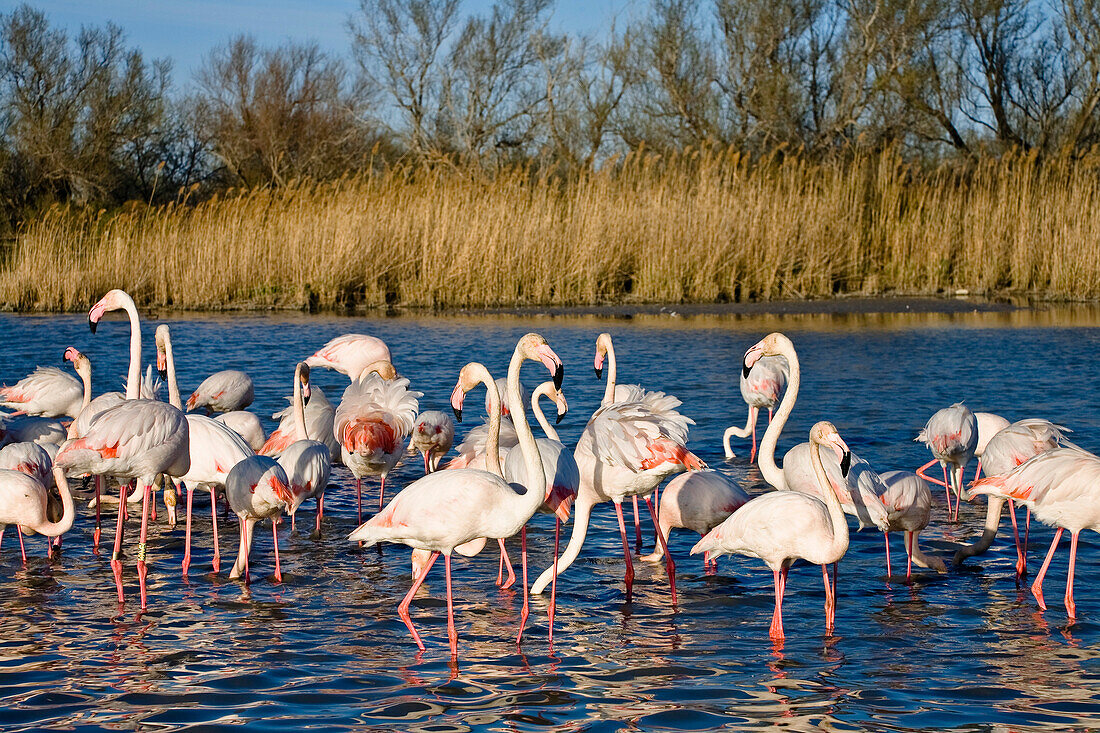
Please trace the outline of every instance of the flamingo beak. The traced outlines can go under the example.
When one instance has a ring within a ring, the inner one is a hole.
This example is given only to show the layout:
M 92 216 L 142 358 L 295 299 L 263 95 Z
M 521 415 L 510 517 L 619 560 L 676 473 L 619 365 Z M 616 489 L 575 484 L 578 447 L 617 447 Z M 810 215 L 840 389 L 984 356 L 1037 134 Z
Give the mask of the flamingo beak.
M 743 368 L 742 372 L 743 376 L 747 378 L 751 369 L 759 359 L 763 357 L 764 353 L 764 349 L 761 343 L 757 343 L 746 352 L 743 361 Z
M 90 310 L 88 315 L 89 327 L 92 334 L 96 333 L 98 322 L 106 311 L 106 308 L 102 301 L 95 304 Z
M 554 372 L 553 380 L 555 385 L 555 388 L 560 389 L 562 385 L 564 377 L 564 367 L 559 361 Z
M 598 380 L 602 380 L 603 367 L 604 361 L 604 354 L 597 352 L 594 362 L 594 370 Z
M 461 383 L 455 386 L 451 396 L 451 405 L 457 421 L 458 423 L 462 423 L 462 406 L 465 393 L 461 388 Z
M 851 466 L 851 451 L 844 451 L 841 460 L 841 470 L 844 477 L 848 476 Z
M 302 385 L 303 403 L 306 405 L 308 405 L 311 395 L 311 390 L 310 385 L 308 382 Z
M 166 356 L 162 352 L 158 351 L 157 358 L 157 369 L 161 379 L 166 381 L 168 377 L 167 373 Z
M 540 360 L 548 369 L 553 375 L 553 381 L 556 389 L 560 391 L 564 376 L 564 368 L 560 359 L 548 344 L 542 343 L 537 348 L 536 352 Z

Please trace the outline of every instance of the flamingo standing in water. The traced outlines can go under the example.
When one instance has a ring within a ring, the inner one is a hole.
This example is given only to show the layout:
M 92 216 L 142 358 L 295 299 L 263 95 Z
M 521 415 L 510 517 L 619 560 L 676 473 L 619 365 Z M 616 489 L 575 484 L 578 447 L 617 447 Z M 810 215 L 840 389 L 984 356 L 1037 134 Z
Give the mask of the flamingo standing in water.
M 411 447 L 423 455 L 425 475 L 437 469 L 440 459 L 449 451 L 453 444 L 455 429 L 454 421 L 443 412 L 435 410 L 421 412 L 416 418 L 410 440 Z
M 107 475 L 139 481 L 143 491 L 142 519 L 137 562 L 142 608 L 147 606 L 146 581 L 147 572 L 146 547 L 150 490 L 158 473 L 177 478 L 187 473 L 190 465 L 188 422 L 180 410 L 170 405 L 150 400 L 137 399 L 140 370 L 141 335 L 137 310 L 130 296 L 120 290 L 112 290 L 93 306 L 88 315 L 92 332 L 106 311 L 122 309 L 128 313 L 131 330 L 131 358 L 126 401 L 95 416 L 83 437 L 67 441 L 56 457 L 55 465 L 69 472 Z M 121 548 L 126 489 L 124 484 L 121 493 L 114 549 L 111 562 L 120 604 L 124 601 L 122 578 Z
M 367 368 L 360 377 L 346 388 L 334 418 L 333 433 L 341 445 L 343 463 L 350 469 L 356 480 L 358 519 L 362 521 L 361 483 L 363 476 L 380 475 L 379 509 L 384 505 L 385 483 L 389 473 L 401 459 L 418 410 L 418 400 L 423 393 L 408 390 L 409 380 L 397 376 L 389 362 L 377 362 Z
M 291 504 L 294 498 L 291 492 L 287 475 L 281 466 L 271 457 L 252 455 L 236 464 L 226 477 L 226 493 L 231 510 L 238 516 L 240 527 L 240 541 L 238 555 L 230 574 L 231 580 L 244 575 L 245 583 L 249 583 L 249 557 L 255 523 L 263 519 L 271 519 L 273 531 L 275 566 L 274 579 L 282 583 L 282 578 L 278 547 L 278 520 L 283 510 Z
M 459 546 L 483 538 L 505 538 L 521 532 L 523 566 L 524 602 L 517 639 L 519 645 L 528 613 L 526 566 L 526 523 L 544 502 L 543 480 L 520 494 L 498 474 L 478 469 L 456 469 L 433 472 L 415 481 L 395 496 L 388 506 L 349 535 L 349 540 L 373 544 L 384 541 L 397 542 L 433 553 L 398 608 L 398 612 L 420 649 L 425 649 L 408 613 L 409 604 L 439 555 L 443 554 L 445 563 L 448 615 L 448 634 L 452 659 L 457 656 L 457 633 L 454 626 L 450 565 L 451 553 Z M 544 477 L 541 455 L 526 419 L 519 387 L 520 367 L 525 360 L 541 361 L 554 376 L 555 386 L 560 386 L 564 371 L 560 360 L 544 339 L 536 334 L 526 334 L 518 343 L 511 359 L 508 375 L 508 400 L 520 440 L 519 445 L 527 467 L 527 476 Z M 499 414 L 499 397 L 494 397 L 494 413 Z M 452 405 L 456 407 L 458 386 L 452 396 Z
M 313 538 L 319 538 L 325 491 L 330 475 L 331 459 L 328 447 L 324 443 L 309 438 L 305 417 L 305 402 L 310 399 L 309 367 L 301 361 L 295 368 L 293 404 L 298 439 L 287 447 L 277 459 L 286 472 L 293 499 L 287 507 L 292 519 L 292 532 L 295 531 L 294 520 L 296 512 L 303 502 L 310 498 L 317 498 L 317 513 Z
M 1066 439 L 1065 433 L 1070 432 L 1066 427 L 1055 425 L 1046 419 L 1024 419 L 1012 424 L 996 433 L 985 446 L 982 458 L 984 472 L 989 476 L 1003 476 L 1031 458 L 1061 445 L 1072 446 Z M 966 558 L 985 553 L 998 532 L 1002 507 L 1007 499 L 1017 552 L 1016 581 L 1021 582 L 1026 575 L 1026 549 L 1029 536 L 1031 511 L 1028 507 L 1023 544 L 1020 542 L 1013 498 L 992 492 L 987 495 L 987 508 L 982 537 L 976 542 L 957 551 L 953 563 L 960 566 Z
M 935 458 L 915 471 L 920 477 L 945 487 L 950 521 L 957 521 L 964 468 L 974 455 L 978 442 L 978 424 L 974 414 L 963 403 L 956 403 L 951 406 L 937 411 L 928 421 L 915 440 L 926 444 Z M 943 482 L 925 475 L 925 470 L 938 461 L 945 472 Z M 951 497 L 952 487 L 956 497 L 953 509 Z M 952 464 L 952 471 L 949 479 L 947 465 Z
M 709 552 L 712 558 L 729 553 L 761 558 L 774 574 L 775 605 L 769 635 L 776 640 L 783 640 L 782 603 L 789 568 L 798 559 L 821 565 L 826 597 L 825 608 L 825 626 L 827 634 L 831 634 L 835 621 L 837 564 L 847 551 L 849 536 L 846 518 L 821 461 L 820 446 L 830 447 L 836 452 L 842 467 L 847 468 L 849 449 L 830 422 L 821 421 L 810 430 L 811 458 L 824 500 L 799 492 L 769 492 L 748 502 L 705 536 L 692 548 L 691 553 Z M 829 564 L 835 565 L 831 582 L 828 571 Z
M 372 336 L 357 334 L 346 334 L 332 339 L 314 354 L 305 360 L 306 365 L 312 368 L 326 368 L 335 370 L 346 375 L 354 382 L 366 375 L 369 367 L 378 362 L 392 362 L 389 349 L 382 340 Z
M 750 500 L 749 495 L 730 478 L 712 468 L 687 472 L 674 477 L 665 488 L 661 495 L 659 516 L 659 531 L 667 539 L 672 528 L 685 528 L 704 536 Z M 664 554 L 664 549 L 659 543 L 653 553 L 639 559 L 651 562 L 659 562 Z M 712 562 L 718 564 L 708 556 L 704 556 L 704 568 L 708 570 Z
M 321 388 L 313 385 L 310 390 L 310 398 L 304 409 L 304 416 L 308 434 L 323 442 L 329 448 L 331 459 L 334 464 L 340 462 L 341 446 L 339 440 L 335 437 L 333 428 L 336 409 L 331 403 Z M 287 399 L 290 404 L 281 411 L 273 414 L 273 418 L 280 420 L 278 428 L 272 432 L 258 453 L 274 457 L 280 455 L 289 445 L 297 440 L 298 431 L 293 404 L 294 398 L 291 394 Z
M 1042 590 L 1043 580 L 1065 528 L 1072 534 L 1067 584 L 1064 601 L 1070 620 L 1076 617 L 1073 589 L 1078 536 L 1083 529 L 1100 530 L 1100 457 L 1074 446 L 1056 447 L 1034 456 L 1006 474 L 986 477 L 973 483 L 970 492 L 971 496 L 983 494 L 1004 496 L 1025 504 L 1039 520 L 1057 528 L 1048 553 L 1031 589 L 1041 609 L 1047 610 Z
M 224 370 L 215 373 L 206 378 L 189 397 L 186 404 L 188 412 L 200 409 L 205 410 L 207 415 L 242 410 L 254 401 L 254 385 L 252 379 L 244 372 L 237 370 Z
M 886 489 L 880 497 L 887 510 L 889 524 L 885 536 L 887 579 L 893 574 L 890 563 L 889 531 L 903 531 L 907 557 L 907 581 L 911 580 L 913 562 L 921 567 L 933 569 L 941 573 L 946 572 L 945 564 L 940 558 L 925 556 L 919 546 L 919 535 L 927 526 L 930 520 L 931 490 L 928 482 L 914 473 L 906 471 L 886 471 L 879 475 Z
M 752 438 L 752 447 L 750 457 L 750 463 L 754 462 L 757 451 L 756 429 L 760 408 L 767 408 L 769 412 L 769 424 L 772 417 L 772 410 L 779 401 L 781 392 L 787 381 L 788 369 L 787 364 L 781 357 L 761 359 L 754 364 L 747 374 L 742 369 L 740 375 L 740 389 L 742 397 L 748 405 L 748 415 L 744 429 L 733 425 L 725 431 L 723 438 L 725 455 L 727 459 L 735 457 L 730 442 L 731 437 Z
M 56 367 L 46 367 L 38 366 L 34 372 L 13 385 L 0 387 L 0 407 L 16 410 L 11 414 L 50 417 L 58 417 L 65 416 L 74 418 L 78 415 L 83 404 L 84 389 L 80 381 L 71 375 Z
M 218 532 L 216 488 L 225 486 L 229 473 L 236 464 L 255 453 L 240 435 L 223 423 L 206 416 L 188 413 L 186 417 L 189 434 L 188 446 L 190 461 L 188 471 L 177 479 L 176 484 L 183 483 L 187 492 L 187 506 L 184 555 L 181 566 L 183 576 L 188 574 L 191 558 L 192 514 L 194 490 L 205 488 L 209 491 L 211 510 L 213 541 L 212 569 L 217 573 L 220 569 L 220 548 Z M 168 385 L 170 405 L 181 409 L 181 397 L 178 387 L 173 348 L 169 326 L 162 324 L 155 331 L 158 367 Z
M 17 525 L 23 564 L 26 565 L 26 554 L 21 530 L 30 530 L 51 538 L 60 536 L 71 529 L 75 519 L 75 506 L 63 470 L 55 467 L 53 474 L 61 496 L 63 511 L 61 519 L 52 523 L 47 516 L 48 499 L 46 486 L 36 478 L 21 471 L 0 468 L 0 537 L 8 524 Z M 48 551 L 52 556 L 52 542 Z

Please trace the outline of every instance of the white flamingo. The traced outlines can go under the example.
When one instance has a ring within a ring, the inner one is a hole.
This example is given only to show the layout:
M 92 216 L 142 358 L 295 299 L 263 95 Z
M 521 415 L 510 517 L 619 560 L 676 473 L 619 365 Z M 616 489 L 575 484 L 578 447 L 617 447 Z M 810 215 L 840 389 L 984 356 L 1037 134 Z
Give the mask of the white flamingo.
M 499 475 L 477 468 L 433 472 L 415 481 L 395 496 L 387 507 L 351 533 L 349 540 L 373 544 L 384 541 L 403 543 L 413 548 L 431 551 L 431 556 L 398 608 L 398 612 L 420 649 L 425 649 L 408 613 L 409 604 L 438 556 L 444 554 L 448 608 L 448 634 L 452 658 L 457 657 L 457 633 L 454 625 L 450 565 L 451 553 L 459 546 L 481 538 L 505 538 L 521 532 L 523 565 L 524 601 L 517 644 L 521 641 L 528 610 L 526 567 L 526 523 L 544 501 L 543 482 L 527 487 L 522 495 Z M 511 359 L 508 375 L 508 400 L 520 438 L 519 447 L 525 459 L 528 476 L 544 476 L 540 453 L 526 419 L 519 387 L 519 369 L 525 360 L 541 361 L 554 375 L 555 384 L 560 386 L 563 370 L 560 360 L 542 336 L 528 333 L 519 341 Z M 499 398 L 495 397 L 494 413 L 499 414 Z M 452 405 L 457 401 L 457 394 L 452 394 Z
M 255 523 L 264 519 L 271 519 L 273 531 L 275 567 L 274 577 L 277 582 L 282 582 L 282 578 L 278 547 L 278 519 L 293 500 L 285 470 L 273 459 L 266 456 L 252 455 L 236 464 L 226 477 L 226 493 L 231 510 L 238 516 L 240 527 L 240 541 L 238 554 L 229 576 L 234 579 L 244 575 L 245 583 L 249 582 L 249 557 Z
M 927 526 L 930 520 L 931 490 L 927 481 L 910 471 L 885 471 L 880 476 L 885 488 L 880 498 L 887 511 L 889 524 L 885 536 L 887 571 L 888 578 L 892 575 L 889 546 L 889 531 L 904 531 L 904 544 L 907 556 L 907 580 L 911 579 L 913 563 L 925 568 L 930 568 L 942 573 L 947 571 L 941 558 L 926 556 L 919 547 L 919 535 Z
M 951 406 L 940 410 L 933 414 L 915 440 L 926 444 L 934 456 L 932 460 L 917 469 L 916 474 L 931 482 L 944 486 L 946 494 L 950 520 L 956 521 L 958 517 L 958 506 L 962 491 L 963 470 L 974 455 L 978 442 L 978 424 L 974 414 L 963 403 L 956 403 Z M 945 472 L 942 482 L 927 475 L 924 471 L 938 461 Z M 951 497 L 952 488 L 956 497 L 953 509 Z M 947 467 L 949 463 L 952 467 L 950 478 Z
M 846 518 L 821 461 L 820 446 L 833 448 L 842 465 L 846 465 L 848 449 L 832 424 L 822 420 L 810 430 L 811 458 L 824 500 L 799 492 L 769 492 L 748 502 L 700 540 L 692 549 L 691 554 L 706 552 L 715 558 L 724 554 L 736 554 L 760 558 L 773 572 L 775 604 L 769 635 L 774 639 L 783 640 L 782 603 L 789 568 L 798 559 L 821 565 L 826 597 L 825 608 L 826 632 L 831 633 L 835 621 L 837 564 L 847 551 L 849 536 Z M 828 572 L 828 564 L 835 565 L 831 581 Z
M 370 366 L 378 362 L 392 362 L 389 349 L 382 340 L 372 336 L 357 334 L 346 334 L 332 339 L 314 354 L 306 359 L 305 363 L 312 368 L 322 367 L 335 370 L 348 376 L 353 383 L 366 375 Z
M 319 538 L 324 504 L 324 494 L 330 476 L 331 458 L 328 447 L 322 442 L 310 439 L 305 418 L 305 402 L 310 399 L 309 368 L 303 361 L 296 366 L 292 408 L 294 412 L 298 438 L 283 451 L 277 460 L 286 472 L 293 499 L 287 507 L 292 519 L 292 531 L 295 531 L 294 518 L 297 510 L 306 499 L 317 498 L 317 513 L 313 537 Z
M 254 387 L 252 379 L 244 372 L 237 370 L 222 370 L 207 377 L 189 397 L 185 405 L 188 412 L 200 409 L 205 410 L 207 415 L 242 410 L 254 401 Z
M 21 471 L 0 468 L 0 538 L 6 525 L 17 525 L 18 530 L 30 530 L 51 538 L 60 536 L 71 529 L 75 519 L 75 506 L 63 470 L 58 468 L 53 471 L 54 479 L 59 489 L 63 507 L 62 518 L 54 523 L 50 521 L 47 514 L 48 499 L 46 486 L 36 478 Z M 26 554 L 21 531 L 18 531 L 23 563 L 26 564 Z M 52 542 L 47 553 L 52 556 Z
M 58 417 L 65 416 L 75 418 L 79 413 L 83 400 L 84 392 L 81 382 L 70 374 L 56 367 L 48 367 L 38 366 L 34 372 L 13 385 L 0 387 L 0 407 L 15 410 L 14 415 L 26 415 L 46 417 Z
M 754 462 L 757 451 L 756 428 L 760 409 L 764 408 L 768 409 L 770 423 L 773 409 L 780 399 L 780 395 L 787 381 L 788 366 L 781 357 L 762 359 L 756 362 L 746 375 L 744 369 L 740 370 L 739 384 L 742 397 L 748 406 L 748 413 L 745 426 L 741 428 L 734 426 L 727 428 L 723 436 L 724 453 L 727 459 L 735 457 L 730 441 L 731 437 L 752 438 L 752 447 L 750 457 L 750 463 Z
M 413 431 L 410 437 L 411 448 L 423 455 L 425 474 L 429 473 L 437 469 L 440 459 L 448 453 L 453 444 L 455 426 L 451 417 L 440 411 L 434 410 L 421 412 L 415 419 Z
M 131 359 L 127 393 L 128 400 L 95 416 L 83 437 L 67 441 L 56 458 L 55 465 L 71 473 L 89 473 L 139 481 L 143 491 L 143 508 L 137 564 L 142 608 L 147 606 L 146 581 L 147 572 L 146 547 L 150 490 L 158 473 L 178 478 L 186 473 L 190 465 L 188 423 L 182 412 L 173 406 L 150 400 L 136 399 L 140 375 L 140 355 L 141 347 L 140 324 L 136 308 L 130 296 L 120 290 L 112 290 L 93 306 L 89 313 L 89 324 L 93 331 L 104 312 L 123 308 L 129 316 L 131 331 Z M 121 494 L 114 548 L 111 562 L 120 604 L 124 601 L 122 581 L 121 545 L 123 533 L 123 517 L 126 487 Z

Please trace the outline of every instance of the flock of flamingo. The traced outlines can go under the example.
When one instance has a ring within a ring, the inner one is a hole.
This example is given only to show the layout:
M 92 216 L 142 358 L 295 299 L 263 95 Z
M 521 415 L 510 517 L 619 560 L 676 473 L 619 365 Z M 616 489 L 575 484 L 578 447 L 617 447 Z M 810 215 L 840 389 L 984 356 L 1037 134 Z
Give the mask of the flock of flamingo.
M 111 562 L 119 603 L 124 602 L 122 551 L 130 502 L 141 504 L 137 567 L 142 609 L 147 606 L 147 540 L 158 488 L 173 526 L 177 499 L 186 496 L 184 575 L 191 562 L 192 502 L 195 490 L 210 492 L 214 572 L 219 571 L 218 504 L 220 495 L 239 520 L 239 548 L 229 576 L 249 578 L 249 553 L 256 523 L 271 519 L 276 580 L 281 582 L 278 531 L 283 512 L 294 518 L 307 499 L 317 500 L 312 537 L 319 538 L 331 466 L 343 463 L 355 477 L 359 525 L 347 538 L 366 547 L 387 541 L 411 547 L 412 585 L 397 610 L 420 650 L 425 648 L 409 613 L 411 601 L 441 554 L 445 565 L 450 654 L 457 655 L 451 576 L 451 555 L 475 556 L 493 538 L 501 549 L 497 583 L 505 588 L 517 580 L 504 540 L 520 535 L 523 602 L 517 645 L 529 615 L 526 523 L 539 511 L 555 514 L 554 561 L 529 587 L 534 595 L 551 587 L 548 626 L 553 641 L 556 580 L 579 556 L 595 504 L 613 502 L 623 546 L 626 599 L 631 598 L 634 569 L 622 502 L 633 502 L 636 552 L 642 551 L 638 499 L 644 500 L 655 527 L 656 551 L 640 559 L 666 564 L 672 602 L 676 603 L 676 568 L 666 543 L 672 528 L 686 528 L 702 536 L 692 549 L 710 569 L 724 553 L 759 558 L 773 573 L 775 600 L 770 636 L 784 638 L 782 606 L 789 567 L 798 559 L 821 566 L 825 593 L 825 629 L 830 633 L 835 621 L 837 567 L 850 542 L 847 515 L 884 533 L 888 577 L 891 572 L 889 532 L 903 532 L 909 579 L 914 565 L 944 572 L 944 561 L 921 552 L 917 539 L 930 520 L 933 484 L 944 487 L 950 519 L 957 519 L 960 498 L 989 497 L 982 539 L 956 552 L 955 565 L 989 548 L 1007 501 L 1018 551 L 1017 582 L 1024 577 L 1031 514 L 1057 531 L 1031 592 L 1045 611 L 1041 585 L 1063 532 L 1072 534 L 1065 608 L 1074 618 L 1073 583 L 1078 534 L 1085 528 L 1100 531 L 1100 458 L 1067 441 L 1065 428 L 1041 419 L 1009 420 L 957 404 L 935 412 L 917 438 L 929 447 L 933 459 L 916 471 L 877 472 L 852 452 L 830 422 L 822 421 L 776 465 L 776 444 L 799 395 L 800 367 L 793 343 L 773 332 L 746 351 L 739 385 L 749 408 L 746 426 L 729 428 L 724 435 L 725 456 L 732 457 L 731 437 L 752 438 L 752 459 L 774 490 L 752 498 L 731 479 L 707 466 L 685 446 L 692 420 L 679 413 L 680 400 L 662 392 L 617 383 L 615 352 L 609 334 L 598 336 L 594 365 L 598 378 L 608 365 L 604 396 L 572 451 L 565 446 L 539 406 L 542 397 L 554 403 L 558 422 L 566 411 L 562 362 L 542 336 L 527 333 L 516 345 L 505 379 L 496 379 L 476 361 L 463 366 L 449 401 L 459 422 L 467 391 L 485 385 L 487 421 L 471 430 L 446 465 L 456 431 L 450 416 L 438 411 L 418 412 L 420 394 L 396 371 L 381 339 L 352 333 L 334 339 L 294 368 L 290 403 L 270 437 L 248 407 L 254 396 L 252 380 L 240 370 L 221 371 L 207 378 L 183 404 L 179 390 L 169 327 L 156 328 L 157 368 L 167 385 L 168 403 L 158 401 L 151 373 L 141 374 L 142 337 L 138 311 L 127 293 L 112 289 L 87 314 L 92 332 L 107 311 L 125 310 L 130 321 L 130 360 L 125 391 L 92 396 L 90 359 L 70 346 L 64 353 L 80 380 L 59 368 L 41 367 L 0 394 L 0 438 L 0 540 L 7 525 L 16 525 L 24 564 L 23 533 L 50 537 L 50 553 L 77 518 L 70 477 L 94 482 L 95 551 L 100 545 L 102 506 L 115 485 L 119 502 Z M 386 478 L 409 449 L 422 453 L 425 475 L 386 499 Z M 310 369 L 319 367 L 340 371 L 352 380 L 336 407 L 310 381 Z M 540 363 L 550 375 L 528 396 L 519 381 L 524 361 Z M 362 480 L 380 477 L 378 512 L 363 522 Z M 770 420 L 757 452 L 756 425 L 760 409 L 768 408 Z M 573 514 L 573 531 L 560 555 L 560 525 Z M 1023 542 L 1018 535 L 1016 503 L 1028 509 Z M 979 458 L 975 479 L 967 488 L 962 473 L 973 458 Z M 528 406 L 544 434 L 536 438 L 527 419 Z M 926 473 L 938 461 L 944 479 Z

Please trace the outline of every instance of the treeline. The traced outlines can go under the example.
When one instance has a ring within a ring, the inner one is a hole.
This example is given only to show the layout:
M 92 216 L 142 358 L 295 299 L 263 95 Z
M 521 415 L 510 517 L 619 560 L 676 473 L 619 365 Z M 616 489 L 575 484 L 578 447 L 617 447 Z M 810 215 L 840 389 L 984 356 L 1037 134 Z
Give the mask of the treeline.
M 173 80 L 170 65 L 129 46 L 119 27 L 84 28 L 72 37 L 28 5 L 0 15 L 0 205 L 8 232 L 47 206 L 61 202 L 108 208 L 130 201 L 152 203 L 201 200 L 226 189 L 279 187 L 307 179 L 322 181 L 399 165 L 473 166 L 492 171 L 516 162 L 569 177 L 641 149 L 664 153 L 693 149 L 735 149 L 750 156 L 795 155 L 834 160 L 889 148 L 919 162 L 961 158 L 972 162 L 1020 149 L 1042 155 L 1076 156 L 1096 145 L 1100 129 L 1100 2 L 1083 0 L 653 0 L 644 17 L 622 20 L 593 37 L 552 32 L 553 0 L 500 0 L 485 14 L 469 14 L 458 0 L 365 0 L 348 22 L 347 52 L 294 42 L 266 48 L 244 35 L 211 50 L 192 79 Z

